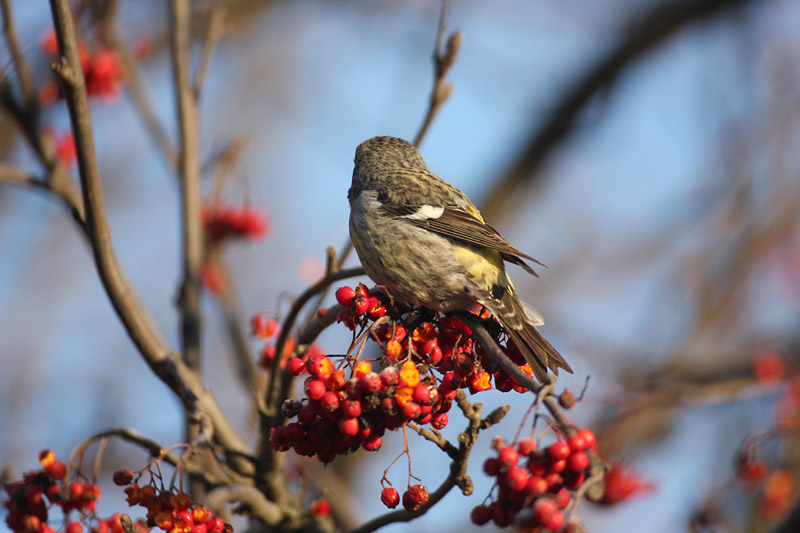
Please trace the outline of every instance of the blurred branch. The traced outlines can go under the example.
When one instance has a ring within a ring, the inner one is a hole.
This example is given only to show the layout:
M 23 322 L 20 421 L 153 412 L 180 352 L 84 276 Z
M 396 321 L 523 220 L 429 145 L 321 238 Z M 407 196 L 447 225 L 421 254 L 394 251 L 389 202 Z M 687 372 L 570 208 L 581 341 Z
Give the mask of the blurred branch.
M 632 30 L 603 58 L 577 78 L 549 112 L 547 121 L 534 130 L 520 154 L 503 175 L 490 180 L 495 186 L 481 207 L 481 211 L 488 220 L 498 220 L 502 216 L 508 201 L 518 188 L 536 179 L 536 171 L 555 146 L 569 134 L 579 115 L 598 93 L 611 87 L 628 67 L 658 45 L 675 35 L 677 31 L 690 24 L 719 15 L 751 0 L 676 0 L 659 2 L 633 18 L 626 26 Z
M 432 58 L 434 66 L 434 84 L 430 95 L 428 108 L 422 124 L 414 140 L 413 144 L 418 147 L 422 141 L 431 123 L 441 107 L 451 94 L 453 89 L 452 84 L 445 83 L 444 79 L 454 62 L 461 43 L 460 32 L 456 31 L 448 37 L 444 50 L 442 46 L 447 27 L 446 20 L 448 12 L 448 0 L 442 0 L 440 16 L 435 45 Z
M 183 270 L 178 299 L 181 328 L 181 345 L 184 359 L 189 367 L 195 371 L 201 381 L 201 330 L 202 326 L 201 305 L 202 290 L 200 276 L 204 258 L 204 233 L 201 217 L 200 167 L 199 156 L 199 127 L 195 94 L 192 89 L 190 67 L 191 21 L 189 0 L 172 0 L 170 7 L 170 49 L 179 128 L 178 159 L 182 223 L 182 250 Z M 185 413 L 185 426 L 186 440 L 191 443 L 198 435 L 199 428 L 191 419 L 191 413 L 188 408 Z M 190 485 L 190 494 L 195 499 L 203 498 L 206 488 L 193 481 Z M 200 460 L 203 464 L 210 465 L 212 460 L 207 453 Z
M 247 511 L 249 517 L 260 521 L 269 526 L 278 526 L 287 518 L 286 513 L 290 508 L 281 506 L 268 500 L 259 490 L 254 487 L 245 485 L 226 485 L 211 490 L 207 496 L 208 506 L 218 514 L 225 504 L 233 502 L 241 504 Z
M 204 389 L 196 376 L 177 355 L 168 351 L 149 316 L 117 262 L 114 254 L 107 222 L 94 149 L 91 119 L 69 0 L 51 0 L 50 4 L 61 56 L 52 68 L 62 80 L 75 139 L 85 210 L 85 227 L 100 278 L 112 304 L 130 337 L 155 374 L 177 394 L 187 408 L 205 413 L 213 422 L 215 439 L 224 447 L 230 462 L 241 473 L 252 471 L 252 465 L 239 457 L 248 454 L 247 447 L 232 427 L 211 393 Z
M 201 328 L 200 305 L 201 294 L 200 273 L 203 261 L 203 231 L 201 220 L 200 176 L 197 105 L 191 86 L 190 65 L 190 6 L 188 0 L 172 0 L 170 10 L 172 28 L 170 33 L 171 55 L 177 105 L 180 140 L 178 161 L 181 186 L 181 204 L 183 235 L 183 278 L 178 302 L 181 316 L 181 335 L 183 355 L 189 366 L 196 369 L 200 367 L 200 334 Z
M 0 3 L 3 19 L 3 30 L 7 44 L 12 56 L 19 80 L 23 104 L 26 109 L 32 110 L 36 104 L 36 98 L 33 77 L 29 65 L 25 59 L 17 37 L 10 6 L 9 0 L 1 0 Z
M 223 2 L 219 2 L 212 7 L 208 15 L 209 20 L 200 58 L 195 75 L 192 87 L 195 99 L 199 100 L 200 95 L 212 52 L 216 43 L 223 34 L 225 26 L 227 5 Z

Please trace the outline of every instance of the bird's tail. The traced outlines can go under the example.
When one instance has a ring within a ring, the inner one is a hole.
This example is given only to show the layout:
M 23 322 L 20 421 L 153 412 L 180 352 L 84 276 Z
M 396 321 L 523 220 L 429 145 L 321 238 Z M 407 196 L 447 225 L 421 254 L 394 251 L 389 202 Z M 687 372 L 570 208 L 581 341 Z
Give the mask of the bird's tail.
M 572 373 L 571 367 L 558 352 L 542 335 L 536 328 L 527 314 L 524 306 L 515 294 L 513 287 L 509 287 L 500 299 L 492 298 L 488 299 L 482 303 L 498 320 L 512 339 L 540 382 L 544 382 L 548 367 L 556 376 L 560 368 Z

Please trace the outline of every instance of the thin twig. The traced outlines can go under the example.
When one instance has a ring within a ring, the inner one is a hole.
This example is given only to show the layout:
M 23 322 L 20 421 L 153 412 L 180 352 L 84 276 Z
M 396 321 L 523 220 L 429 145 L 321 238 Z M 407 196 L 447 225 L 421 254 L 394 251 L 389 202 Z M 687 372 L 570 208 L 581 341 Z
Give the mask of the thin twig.
M 196 99 L 199 100 L 203 84 L 214 47 L 224 31 L 227 6 L 225 2 L 219 2 L 211 8 L 209 15 L 208 26 L 203 45 L 203 47 L 195 74 L 193 85 L 193 92 Z
M 281 399 L 277 397 L 277 387 L 280 370 L 280 365 L 283 358 L 283 352 L 296 320 L 305 304 L 317 294 L 323 291 L 330 284 L 343 279 L 364 275 L 363 268 L 358 267 L 331 273 L 310 287 L 294 301 L 290 310 L 281 327 L 280 333 L 276 343 L 276 356 L 272 363 L 266 395 L 266 408 L 277 414 Z
M 456 402 L 464 413 L 468 420 L 467 428 L 458 436 L 459 444 L 458 451 L 450 466 L 450 471 L 447 477 L 435 491 L 429 494 L 429 501 L 416 511 L 412 512 L 401 510 L 390 512 L 375 518 L 358 527 L 348 531 L 348 533 L 369 533 L 387 525 L 393 523 L 410 521 L 424 514 L 443 498 L 451 489 L 458 487 L 465 496 L 469 496 L 473 490 L 472 482 L 466 471 L 470 454 L 480 431 L 499 421 L 502 416 L 489 416 L 485 419 L 481 419 L 482 409 L 482 404 L 469 404 L 464 391 L 459 389 L 456 396 Z M 488 426 L 486 421 L 492 419 Z
M 551 386 L 554 380 L 554 376 L 548 374 L 548 383 L 542 385 L 538 384 L 529 376 L 520 370 L 497 345 L 491 335 L 475 316 L 467 312 L 453 313 L 472 330 L 473 334 L 487 353 L 492 361 L 496 362 L 506 373 L 537 395 L 537 400 L 544 404 L 555 420 L 562 432 L 568 437 L 576 434 L 576 429 L 567 419 L 554 400 Z M 607 470 L 606 466 L 593 451 L 588 450 L 587 454 L 590 460 L 589 477 L 596 480 L 587 490 L 588 498 L 594 500 L 599 499 L 602 495 L 604 490 L 601 474 Z
M 35 109 L 36 103 L 36 98 L 33 77 L 30 67 L 26 61 L 17 37 L 10 6 L 9 0 L 2 0 L 0 3 L 3 19 L 3 29 L 7 43 L 13 59 L 19 80 L 22 97 L 25 108 L 30 111 Z
M 208 506 L 218 514 L 226 503 L 237 502 L 247 509 L 247 513 L 250 518 L 258 520 L 269 526 L 278 526 L 286 517 L 286 511 L 290 510 L 268 500 L 257 488 L 246 485 L 226 485 L 211 490 L 207 496 Z
M 428 429 L 420 426 L 410 421 L 407 426 L 429 441 L 433 443 L 446 453 L 451 459 L 455 459 L 458 453 L 458 449 L 446 439 L 437 431 Z
M 444 50 L 442 45 L 447 28 L 446 21 L 448 10 L 448 0 L 442 0 L 440 16 L 435 45 L 432 57 L 434 66 L 434 84 L 430 95 L 428 108 L 422 124 L 414 140 L 413 144 L 418 147 L 422 141 L 428 129 L 439 110 L 452 93 L 453 88 L 451 84 L 445 83 L 444 78 L 455 61 L 456 55 L 460 47 L 460 32 L 456 31 L 448 37 Z

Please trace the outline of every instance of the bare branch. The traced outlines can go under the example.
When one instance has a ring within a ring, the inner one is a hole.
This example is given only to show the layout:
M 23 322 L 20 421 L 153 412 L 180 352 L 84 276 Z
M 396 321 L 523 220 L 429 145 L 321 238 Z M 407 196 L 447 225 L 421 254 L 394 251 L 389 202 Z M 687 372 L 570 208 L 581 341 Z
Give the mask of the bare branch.
M 2 0 L 0 3 L 3 19 L 3 29 L 8 46 L 11 52 L 19 80 L 24 107 L 29 110 L 33 110 L 37 104 L 33 79 L 30 67 L 25 59 L 17 37 L 10 6 L 9 0 Z
M 456 395 L 456 402 L 468 420 L 468 426 L 458 437 L 459 447 L 452 459 L 448 476 L 436 490 L 430 494 L 428 502 L 416 511 L 411 512 L 404 510 L 393 511 L 375 518 L 356 528 L 347 533 L 368 533 L 392 523 L 410 521 L 424 514 L 443 498 L 453 487 L 458 487 L 466 497 L 473 493 L 473 482 L 466 472 L 470 454 L 480 431 L 490 426 L 485 424 L 486 420 L 493 417 L 495 424 L 503 417 L 495 410 L 487 419 L 482 419 L 482 405 L 469 403 L 463 390 L 459 389 Z M 432 442 L 436 443 L 437 439 L 434 434 L 428 431 L 433 438 Z M 427 438 L 428 434 L 417 432 Z M 443 450 L 448 447 L 444 444 Z M 410 423 L 411 428 L 416 430 Z
M 57 38 L 62 55 L 54 69 L 62 78 L 76 144 L 84 204 L 87 236 L 90 242 L 98 273 L 111 302 L 132 340 L 155 374 L 171 388 L 188 408 L 202 410 L 213 422 L 215 439 L 224 447 L 237 471 L 244 473 L 252 471 L 252 464 L 237 458 L 247 453 L 248 448 L 235 431 L 210 392 L 204 390 L 196 376 L 177 355 L 169 351 L 117 262 L 114 254 L 105 213 L 94 148 L 90 113 L 83 75 L 80 66 L 76 33 L 68 0 L 50 0 Z
M 193 91 L 195 98 L 199 100 L 200 95 L 210 59 L 212 53 L 215 45 L 224 32 L 227 6 L 223 1 L 213 6 L 210 11 L 207 31 L 205 37 L 201 54 L 195 74 L 193 85 Z
M 442 46 L 447 27 L 446 20 L 448 9 L 448 0 L 442 0 L 440 16 L 433 56 L 434 72 L 434 84 L 430 95 L 428 108 L 422 124 L 414 140 L 413 144 L 418 147 L 423 139 L 436 114 L 451 94 L 453 88 L 451 84 L 445 83 L 444 79 L 455 60 L 456 55 L 460 47 L 460 32 L 456 31 L 448 38 L 444 50 Z
M 208 504 L 211 509 L 218 512 L 226 503 L 237 502 L 245 507 L 249 516 L 259 520 L 270 526 L 278 526 L 285 518 L 285 514 L 288 508 L 284 508 L 275 503 L 271 502 L 255 487 L 244 485 L 226 485 L 211 490 L 207 496 Z
M 201 221 L 200 175 L 197 108 L 194 94 L 191 88 L 190 63 L 190 6 L 188 0 L 172 0 L 170 12 L 172 27 L 170 32 L 171 58 L 177 105 L 180 137 L 178 162 L 181 187 L 181 202 L 183 237 L 183 278 L 180 289 L 179 306 L 181 317 L 181 335 L 183 356 L 191 368 L 200 368 L 200 335 L 201 327 L 200 304 L 201 295 L 200 272 L 203 261 L 203 231 Z

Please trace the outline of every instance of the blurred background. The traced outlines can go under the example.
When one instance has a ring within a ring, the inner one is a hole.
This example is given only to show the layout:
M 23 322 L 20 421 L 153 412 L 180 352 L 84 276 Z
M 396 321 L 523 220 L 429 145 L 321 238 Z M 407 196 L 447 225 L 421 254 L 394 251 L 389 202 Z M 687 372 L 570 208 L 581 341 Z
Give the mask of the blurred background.
M 467 193 L 508 241 L 552 267 L 535 280 L 513 266 L 510 272 L 520 293 L 546 317 L 543 331 L 576 371 L 558 379 L 558 386 L 579 393 L 590 376 L 584 400 L 570 413 L 575 422 L 596 429 L 605 458 L 624 462 L 648 488 L 610 508 L 584 503 L 580 512 L 590 532 L 769 531 L 795 504 L 798 466 L 797 425 L 800 385 L 796 376 L 800 338 L 800 64 L 800 3 L 792 1 L 458 0 L 451 2 L 447 27 L 461 32 L 462 44 L 447 80 L 454 88 L 420 146 L 431 170 Z M 207 165 L 204 198 L 266 210 L 269 228 L 263 240 L 230 243 L 220 254 L 231 299 L 244 321 L 261 310 L 279 319 L 295 297 L 324 273 L 326 247 L 340 249 L 347 239 L 347 195 L 355 146 L 375 134 L 413 138 L 424 118 L 434 77 L 431 61 L 441 6 L 432 0 L 194 1 L 197 58 L 210 28 L 219 32 L 200 97 L 202 158 Z M 89 250 L 63 206 L 44 194 L 0 183 L 0 465 L 18 472 L 36 467 L 38 450 L 49 447 L 65 458 L 80 441 L 107 427 L 130 426 L 166 445 L 182 441 L 182 410 L 167 388 L 154 379 L 121 326 L 100 284 Z M 178 191 L 172 163 L 141 114 L 147 108 L 174 145 L 177 132 L 164 3 L 157 0 L 118 1 L 114 32 L 137 63 L 136 76 L 91 101 L 96 147 L 115 252 L 171 347 L 179 347 L 176 297 L 181 267 Z M 257 429 L 246 391 L 238 384 L 219 297 L 204 294 L 204 362 L 207 381 L 236 427 L 254 443 Z M 351 516 L 358 522 L 382 513 L 379 478 L 403 443 L 398 434 L 377 454 L 358 453 L 346 466 L 328 468 L 346 481 Z M 490 452 L 490 435 L 483 435 L 469 464 L 476 490 L 468 499 L 454 491 L 413 525 L 393 525 L 384 531 L 471 531 L 468 510 L 482 501 L 491 485 L 479 467 Z M 51 27 L 47 1 L 11 0 L 19 38 L 40 90 L 51 78 L 45 40 Z M 0 116 L 0 153 L 3 163 L 41 174 L 42 168 L 7 112 Z M 434 488 L 447 473 L 438 449 L 419 438 L 410 442 L 415 473 Z M 512 438 L 531 398 L 494 391 L 475 398 L 489 408 L 511 402 L 511 413 L 493 432 Z M 58 139 L 70 130 L 63 100 L 43 107 L 42 120 Z M 143 461 L 145 455 L 121 443 L 109 446 L 108 470 Z M 346 351 L 350 333 L 340 326 L 325 332 L 318 345 L 330 354 Z M 742 474 L 742 445 L 759 436 L 745 459 L 766 467 L 756 480 Z M 101 505 L 108 513 L 123 510 L 121 491 L 108 487 Z M 5 77 L 13 77 L 12 56 L 4 45 L 0 59 Z M 464 424 L 453 411 L 446 434 L 453 438 Z M 402 464 L 388 477 L 398 485 L 405 483 Z M 212 22 L 210 12 L 225 3 L 225 17 Z M 87 43 L 102 42 L 86 23 Z

